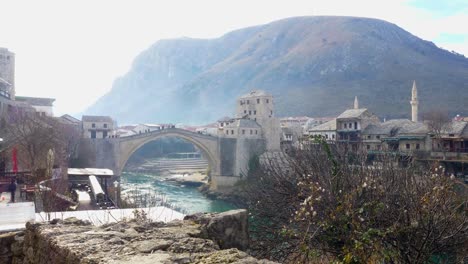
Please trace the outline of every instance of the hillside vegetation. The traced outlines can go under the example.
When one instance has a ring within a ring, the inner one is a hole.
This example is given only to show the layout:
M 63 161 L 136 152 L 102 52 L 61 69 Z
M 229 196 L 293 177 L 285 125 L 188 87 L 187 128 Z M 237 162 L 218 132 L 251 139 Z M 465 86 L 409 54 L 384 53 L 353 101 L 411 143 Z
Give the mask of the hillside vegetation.
M 184 38 L 159 41 L 139 55 L 126 75 L 117 79 L 111 90 L 87 110 L 87 114 L 106 114 L 114 116 L 121 123 L 151 122 L 196 123 L 210 122 L 234 112 L 236 97 L 252 89 L 264 89 L 276 97 L 277 116 L 303 115 L 316 116 L 333 116 L 352 106 L 354 96 L 358 95 L 361 106 L 369 108 L 381 117 L 393 118 L 410 116 L 410 91 L 413 79 L 417 81 L 420 99 L 420 112 L 435 108 L 442 108 L 452 114 L 468 114 L 468 58 L 439 48 L 432 43 L 421 39 L 393 24 L 377 19 L 346 17 L 295 17 L 274 22 L 264 25 L 237 30 L 215 39 L 198 39 Z

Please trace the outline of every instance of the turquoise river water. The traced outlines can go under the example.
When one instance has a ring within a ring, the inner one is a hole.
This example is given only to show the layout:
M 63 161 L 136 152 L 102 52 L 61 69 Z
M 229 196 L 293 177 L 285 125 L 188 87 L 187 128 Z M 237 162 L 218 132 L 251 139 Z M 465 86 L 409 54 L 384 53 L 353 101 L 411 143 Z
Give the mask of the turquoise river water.
M 222 212 L 236 208 L 234 206 L 224 201 L 210 199 L 198 191 L 197 187 L 186 186 L 166 181 L 162 177 L 158 176 L 136 173 L 124 172 L 122 176 L 122 193 L 133 190 L 137 190 L 142 193 L 157 193 L 163 196 L 167 200 L 169 204 L 181 209 L 183 213 L 189 214 L 199 212 Z

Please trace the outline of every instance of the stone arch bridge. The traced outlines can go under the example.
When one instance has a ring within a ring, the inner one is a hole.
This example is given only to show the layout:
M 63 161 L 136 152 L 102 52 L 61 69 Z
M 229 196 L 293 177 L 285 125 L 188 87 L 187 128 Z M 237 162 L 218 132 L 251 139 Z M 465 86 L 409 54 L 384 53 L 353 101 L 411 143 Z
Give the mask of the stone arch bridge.
M 134 152 L 149 142 L 165 137 L 175 137 L 183 139 L 193 144 L 201 151 L 204 158 L 207 159 L 210 167 L 211 189 L 218 189 L 234 185 L 248 170 L 248 162 L 253 156 L 262 154 L 265 150 L 265 141 L 261 139 L 235 138 L 228 138 L 206 135 L 176 128 L 168 128 L 126 137 L 117 138 L 95 139 L 85 138 L 81 140 L 79 148 L 79 159 L 83 161 L 82 167 L 109 168 L 113 170 L 116 177 L 120 176 L 128 160 Z

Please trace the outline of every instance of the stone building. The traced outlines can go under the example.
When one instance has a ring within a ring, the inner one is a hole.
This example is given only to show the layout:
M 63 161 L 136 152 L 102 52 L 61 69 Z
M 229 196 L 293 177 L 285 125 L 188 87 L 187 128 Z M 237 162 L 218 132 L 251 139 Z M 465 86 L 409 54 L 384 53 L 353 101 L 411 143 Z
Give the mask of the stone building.
M 341 114 L 336 118 L 337 140 L 341 141 L 352 142 L 361 142 L 361 131 L 365 129 L 368 125 L 373 124 L 377 124 L 381 122 L 378 117 L 364 108 L 359 108 L 356 97 L 354 104 L 354 108 L 347 110 Z
M 362 142 L 365 148 L 369 151 L 385 151 L 406 153 L 413 152 L 423 152 L 431 150 L 431 139 L 428 134 L 428 129 L 426 125 L 422 123 L 418 123 L 407 119 L 394 119 L 381 123 L 369 124 L 362 132 Z
M 244 118 L 238 118 L 233 120 L 223 127 L 220 133 L 222 133 L 223 137 L 232 138 L 262 138 L 262 127 L 255 121 L 250 119 Z
M 83 138 L 108 138 L 112 133 L 114 129 L 115 125 L 115 121 L 111 117 L 107 116 L 94 116 L 84 115 L 82 118 L 82 122 Z
M 336 119 L 332 119 L 332 120 L 317 126 L 315 126 L 307 130 L 305 134 L 309 136 L 319 136 L 323 137 L 326 141 L 332 142 L 336 141 Z
M 16 96 L 15 100 L 19 102 L 24 102 L 28 104 L 35 109 L 35 111 L 38 115 L 43 116 L 47 116 L 52 117 L 53 115 L 53 101 L 54 103 L 55 99 L 51 98 L 27 97 L 25 96 Z
M 279 119 L 274 116 L 274 105 L 273 96 L 261 90 L 254 90 L 240 97 L 237 101 L 237 117 L 240 118 L 249 119 L 257 122 L 262 129 L 263 134 L 262 134 L 266 141 L 266 149 L 269 151 L 280 151 L 280 145 L 281 131 Z
M 15 98 L 15 54 L 9 51 L 8 49 L 0 47 L 0 94 L 4 97 L 14 100 Z

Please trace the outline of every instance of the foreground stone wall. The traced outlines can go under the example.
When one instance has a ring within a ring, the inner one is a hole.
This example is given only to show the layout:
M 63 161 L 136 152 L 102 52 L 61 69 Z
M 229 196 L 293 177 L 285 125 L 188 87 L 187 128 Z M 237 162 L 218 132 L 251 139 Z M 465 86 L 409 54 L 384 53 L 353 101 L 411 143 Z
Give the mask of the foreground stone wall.
M 82 263 L 136 263 L 140 264 L 151 263 L 274 263 L 266 260 L 258 260 L 239 250 L 248 248 L 247 215 L 246 210 L 235 210 L 219 214 L 199 214 L 188 216 L 182 221 L 178 220 L 169 223 L 155 222 L 146 222 L 143 216 L 137 221 L 121 222 L 97 227 L 83 221 L 75 219 L 57 220 L 47 224 L 28 224 L 23 237 L 21 233 L 8 235 L 8 258 L 4 258 L 0 263 L 28 264 L 65 263 L 69 264 Z

